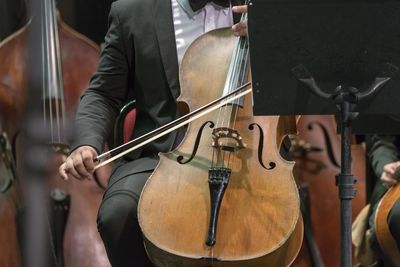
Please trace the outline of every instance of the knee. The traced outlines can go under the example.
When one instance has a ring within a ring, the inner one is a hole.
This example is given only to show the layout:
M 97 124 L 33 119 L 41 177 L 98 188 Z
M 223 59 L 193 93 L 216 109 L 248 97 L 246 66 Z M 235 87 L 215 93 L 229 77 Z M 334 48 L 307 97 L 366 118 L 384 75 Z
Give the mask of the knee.
M 119 193 L 115 193 L 111 196 L 107 196 L 103 201 L 100 206 L 97 219 L 97 223 L 98 229 L 101 235 L 116 235 L 116 231 L 119 232 L 124 231 L 124 228 L 128 225 L 134 228 L 134 226 L 138 224 L 137 221 L 137 208 L 138 198 L 129 194 Z

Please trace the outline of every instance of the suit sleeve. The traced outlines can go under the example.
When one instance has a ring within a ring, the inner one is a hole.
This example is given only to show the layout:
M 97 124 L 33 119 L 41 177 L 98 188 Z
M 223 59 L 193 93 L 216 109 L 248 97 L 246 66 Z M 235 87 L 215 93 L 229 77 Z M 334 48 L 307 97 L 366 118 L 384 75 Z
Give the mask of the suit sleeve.
M 87 145 L 94 147 L 99 153 L 103 150 L 104 144 L 113 129 L 115 120 L 128 95 L 128 69 L 129 71 L 126 49 L 124 45 L 122 29 L 118 16 L 118 9 L 114 2 L 111 8 L 109 19 L 109 27 L 99 61 L 96 73 L 92 77 L 89 87 L 81 98 L 75 122 L 75 129 L 74 139 L 72 143 L 72 151 L 80 146 Z
M 389 163 L 394 162 L 399 160 L 399 151 L 396 145 L 396 136 L 390 135 L 372 135 L 370 138 L 370 148 L 368 154 L 368 159 L 376 176 L 379 177 L 382 175 L 384 166 Z

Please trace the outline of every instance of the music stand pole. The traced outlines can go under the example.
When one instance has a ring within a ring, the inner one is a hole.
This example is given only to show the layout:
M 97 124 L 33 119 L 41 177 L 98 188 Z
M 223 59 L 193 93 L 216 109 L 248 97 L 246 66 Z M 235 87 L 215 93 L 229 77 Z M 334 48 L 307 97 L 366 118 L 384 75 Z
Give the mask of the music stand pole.
M 337 86 L 335 92 L 331 94 L 326 93 L 320 89 L 315 80 L 309 72 L 303 65 L 299 65 L 292 70 L 298 80 L 303 83 L 315 94 L 323 98 L 332 100 L 338 109 L 340 117 L 341 151 L 341 171 L 336 177 L 336 184 L 338 187 L 340 203 L 340 263 L 340 267 L 351 267 L 352 265 L 352 201 L 357 191 L 353 187 L 357 180 L 351 173 L 351 153 L 352 127 L 352 121 L 357 118 L 359 112 L 354 112 L 357 105 L 360 100 L 371 96 L 377 92 L 381 88 L 392 78 L 389 77 L 378 77 L 371 85 L 369 89 L 361 94 L 357 88 L 351 87 L 347 87 Z M 392 66 L 387 66 L 388 67 L 393 70 Z
M 351 121 L 356 118 L 357 114 L 351 111 L 351 104 L 357 104 L 353 102 L 355 94 L 351 92 L 341 92 L 335 100 L 339 105 L 338 107 L 340 111 L 341 139 L 341 172 L 336 177 L 336 184 L 339 190 L 340 208 L 340 234 L 341 238 L 340 247 L 340 266 L 352 266 L 352 242 L 351 238 L 352 212 L 352 201 L 357 191 L 352 187 L 357 180 L 351 173 L 351 151 L 352 129 Z

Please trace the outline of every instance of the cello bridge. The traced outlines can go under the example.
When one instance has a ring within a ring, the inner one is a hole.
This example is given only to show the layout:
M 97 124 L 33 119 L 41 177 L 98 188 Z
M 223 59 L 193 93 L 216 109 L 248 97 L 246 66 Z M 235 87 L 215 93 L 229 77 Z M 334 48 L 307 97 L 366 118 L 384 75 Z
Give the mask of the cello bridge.
M 246 145 L 243 141 L 243 139 L 238 131 L 227 127 L 218 127 L 220 128 L 215 128 L 212 133 L 213 143 L 212 142 L 212 147 L 223 150 L 223 151 L 234 152 L 246 147 Z

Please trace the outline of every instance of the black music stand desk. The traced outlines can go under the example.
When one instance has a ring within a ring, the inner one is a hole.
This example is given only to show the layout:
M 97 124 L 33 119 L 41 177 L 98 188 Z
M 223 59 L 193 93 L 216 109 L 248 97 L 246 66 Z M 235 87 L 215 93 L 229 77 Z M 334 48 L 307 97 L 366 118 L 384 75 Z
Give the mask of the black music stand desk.
M 342 137 L 342 145 L 341 172 L 337 177 L 341 207 L 341 267 L 352 267 L 352 251 L 351 234 L 352 212 L 351 201 L 355 194 L 353 186 L 356 180 L 351 173 L 351 140 L 353 121 L 357 122 L 353 132 L 362 133 L 400 133 L 400 123 L 394 125 L 372 122 L 372 118 L 387 118 L 400 113 L 400 76 L 397 70 L 400 63 L 400 1 L 390 0 L 252 0 L 249 4 L 248 22 L 251 66 L 253 85 L 254 115 L 299 115 L 334 114 L 338 116 L 338 123 Z

